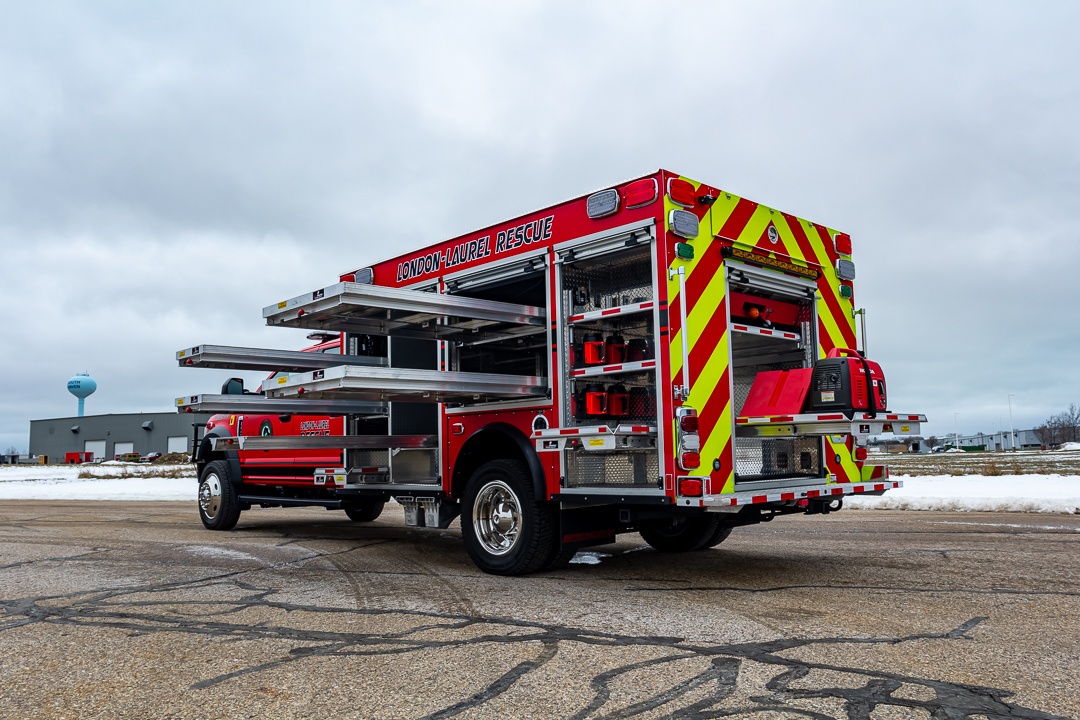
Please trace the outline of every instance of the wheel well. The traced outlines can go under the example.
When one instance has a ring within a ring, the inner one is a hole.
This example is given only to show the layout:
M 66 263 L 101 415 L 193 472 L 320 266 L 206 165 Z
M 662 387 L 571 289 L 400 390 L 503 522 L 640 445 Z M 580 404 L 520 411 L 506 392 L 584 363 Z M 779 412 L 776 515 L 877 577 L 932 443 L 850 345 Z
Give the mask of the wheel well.
M 241 481 L 242 473 L 238 453 L 234 451 L 223 452 L 219 451 L 214 451 L 212 442 L 214 437 L 228 437 L 232 435 L 226 431 L 215 428 L 208 432 L 201 440 L 195 458 L 197 475 L 201 477 L 202 472 L 207 464 L 216 460 L 224 460 L 228 462 L 230 473 L 237 483 Z
M 501 459 L 517 460 L 523 462 L 530 472 L 536 497 L 546 499 L 546 485 L 541 465 L 533 447 L 521 431 L 509 425 L 497 423 L 487 426 L 470 437 L 457 455 L 452 472 L 450 493 L 456 498 L 462 497 L 466 484 L 478 467 L 492 460 Z

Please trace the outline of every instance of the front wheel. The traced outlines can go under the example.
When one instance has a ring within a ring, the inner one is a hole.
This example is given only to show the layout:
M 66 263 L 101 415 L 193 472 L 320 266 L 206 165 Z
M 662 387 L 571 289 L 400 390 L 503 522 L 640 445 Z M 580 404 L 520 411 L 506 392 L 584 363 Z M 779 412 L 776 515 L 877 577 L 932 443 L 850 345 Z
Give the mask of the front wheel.
M 236 487 L 230 476 L 227 461 L 217 460 L 207 464 L 201 474 L 198 495 L 198 501 L 200 518 L 205 527 L 212 530 L 229 530 L 236 526 L 241 510 Z
M 498 575 L 520 575 L 536 571 L 546 565 L 556 553 L 557 516 L 551 504 L 535 497 L 531 476 L 521 463 L 510 460 L 495 460 L 482 465 L 468 481 L 463 499 L 462 531 L 467 551 L 476 565 L 485 572 Z
M 639 526 L 639 532 L 644 540 L 655 549 L 661 552 L 688 552 L 704 548 L 719 535 L 720 518 L 713 513 L 693 516 L 677 516 L 661 520 L 642 522 Z M 723 535 L 715 544 L 723 540 L 727 535 Z

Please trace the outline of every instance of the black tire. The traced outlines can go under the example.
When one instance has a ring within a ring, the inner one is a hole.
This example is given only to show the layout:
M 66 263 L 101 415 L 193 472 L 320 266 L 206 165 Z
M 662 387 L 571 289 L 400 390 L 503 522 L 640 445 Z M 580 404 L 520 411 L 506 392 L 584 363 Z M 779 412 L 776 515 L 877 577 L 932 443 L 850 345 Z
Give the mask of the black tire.
M 721 543 L 729 537 L 733 529 L 732 527 L 719 524 L 713 534 L 699 550 L 705 550 L 713 548 Z
M 484 572 L 497 575 L 522 575 L 541 569 L 558 555 L 557 514 L 553 504 L 536 498 L 530 474 L 522 463 L 511 460 L 495 460 L 482 465 L 468 481 L 463 499 L 461 528 L 467 551 L 474 563 Z
M 201 474 L 198 495 L 198 502 L 200 518 L 207 529 L 224 531 L 232 529 L 239 519 L 241 508 L 235 482 L 230 476 L 228 463 L 222 459 L 207 463 Z
M 553 570 L 562 569 L 567 567 L 580 548 L 576 545 L 560 545 L 555 550 L 554 555 L 542 567 L 543 570 Z
M 705 548 L 717 533 L 720 519 L 715 513 L 689 516 L 675 516 L 667 519 L 643 522 L 639 526 L 639 532 L 644 540 L 655 549 L 661 552 L 688 552 Z
M 353 501 L 343 507 L 345 513 L 352 522 L 370 522 L 376 520 L 381 514 L 385 505 L 384 501 L 376 499 L 367 499 L 365 500 Z

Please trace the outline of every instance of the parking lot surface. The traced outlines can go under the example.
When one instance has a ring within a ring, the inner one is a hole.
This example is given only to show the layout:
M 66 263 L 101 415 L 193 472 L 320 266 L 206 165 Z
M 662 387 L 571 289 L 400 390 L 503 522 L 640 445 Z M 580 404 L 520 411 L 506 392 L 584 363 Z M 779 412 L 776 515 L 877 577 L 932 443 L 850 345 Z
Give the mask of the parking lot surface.
M 635 535 L 579 554 L 568 568 L 516 579 L 483 575 L 468 560 L 456 525 L 446 531 L 410 530 L 391 506 L 375 524 L 352 524 L 342 514 L 310 509 L 247 511 L 234 532 L 204 531 L 191 503 L 4 501 L 0 514 L 0 718 L 533 718 L 682 718 L 686 717 L 819 718 L 1080 718 L 1080 518 L 1075 516 L 850 510 L 823 517 L 793 517 L 737 531 L 715 550 L 677 555 L 657 554 Z

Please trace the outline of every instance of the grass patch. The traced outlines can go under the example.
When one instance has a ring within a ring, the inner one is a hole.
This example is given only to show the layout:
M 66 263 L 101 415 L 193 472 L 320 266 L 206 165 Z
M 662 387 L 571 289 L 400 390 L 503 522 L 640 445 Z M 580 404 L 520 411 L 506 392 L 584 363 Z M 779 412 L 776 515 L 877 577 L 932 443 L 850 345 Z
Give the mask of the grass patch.
M 77 477 L 81 479 L 120 479 L 143 478 L 151 479 L 164 478 L 176 478 L 195 477 L 195 472 L 193 466 L 172 466 L 156 468 L 148 465 L 146 466 L 135 466 L 141 469 L 137 471 L 126 467 L 87 469 L 80 470 Z
M 923 454 L 873 454 L 867 459 L 870 464 L 884 464 L 890 467 L 892 474 L 916 476 L 957 476 L 974 475 L 995 476 L 1008 475 L 1053 475 L 1080 476 L 1080 451 L 1046 452 L 1032 450 L 1014 452 L 979 452 Z

